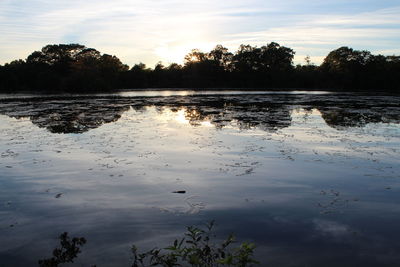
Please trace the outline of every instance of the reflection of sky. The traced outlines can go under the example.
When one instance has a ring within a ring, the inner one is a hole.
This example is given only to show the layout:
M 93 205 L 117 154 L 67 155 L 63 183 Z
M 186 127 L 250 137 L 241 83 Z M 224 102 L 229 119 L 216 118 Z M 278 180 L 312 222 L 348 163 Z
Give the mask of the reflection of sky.
M 54 1 L 44 0 L 22 1 L 2 0 L 0 4 L 0 31 L 2 38 L 0 45 L 1 52 L 0 63 L 3 64 L 14 59 L 24 58 L 29 54 L 47 44 L 62 43 L 81 43 L 105 53 L 118 55 L 124 63 L 132 65 L 141 61 L 153 67 L 157 61 L 181 63 L 185 54 L 195 47 L 206 51 L 218 44 L 222 44 L 234 51 L 242 44 L 262 45 L 274 41 L 292 48 L 296 51 L 296 63 L 304 63 L 304 57 L 309 54 L 313 62 L 319 64 L 329 51 L 344 45 L 390 55 L 399 52 L 399 2 L 392 0 L 378 1 L 372 0 L 336 1 L 301 1 L 297 0 L 276 2 L 268 0 L 198 1 L 165 0 L 161 1 L 120 0 L 116 1 L 95 0 L 81 1 L 71 0 Z
M 285 266 L 295 263 L 319 266 L 327 259 L 334 265 L 347 266 L 364 263 L 372 267 L 387 261 L 398 263 L 398 225 L 400 221 L 398 204 L 399 153 L 395 150 L 399 144 L 399 135 L 386 129 L 399 129 L 399 124 L 376 124 L 367 128 L 337 129 L 327 126 L 317 110 L 306 111 L 301 108 L 293 110 L 291 126 L 273 131 L 266 131 L 256 128 L 245 129 L 236 127 L 235 122 L 224 128 L 210 127 L 207 117 L 202 123 L 189 124 L 189 118 L 198 116 L 188 109 L 178 109 L 149 107 L 139 111 L 128 109 L 119 120 L 81 134 L 54 134 L 32 125 L 28 119 L 16 119 L 0 115 L 0 150 L 2 157 L 0 164 L 0 238 L 7 247 L 0 248 L 0 260 L 6 263 L 18 259 L 23 266 L 49 255 L 59 232 L 68 231 L 73 235 L 83 235 L 89 240 L 78 262 L 110 266 L 116 261 L 125 265 L 129 259 L 129 246 L 133 243 L 150 248 L 174 239 L 186 226 L 216 219 L 220 238 L 234 231 L 240 241 L 249 240 L 258 244 L 258 255 L 267 262 Z M 172 194 L 177 190 L 186 190 L 187 194 Z M 20 251 L 27 252 L 21 258 Z
M 220 91 L 209 90 L 203 91 L 200 90 L 192 91 L 184 89 L 185 90 L 156 90 L 152 89 L 148 90 L 142 90 L 138 89 L 133 91 L 132 90 L 122 91 L 118 93 L 114 94 L 106 93 L 108 94 L 91 94 L 86 96 L 91 97 L 96 96 L 108 96 L 113 95 L 121 97 L 136 97 L 143 96 L 147 97 L 156 96 L 176 96 L 199 95 L 240 95 L 244 93 L 251 95 L 267 95 L 282 94 L 282 91 L 261 91 L 251 90 L 241 91 L 237 90 L 233 91 L 228 90 Z M 66 95 L 58 94 L 54 95 L 48 94 L 44 95 L 36 94 L 23 94 L 18 93 L 17 95 L 0 93 L 0 99 L 6 99 L 18 97 L 19 98 L 47 98 L 65 96 L 69 97 L 76 96 L 85 96 L 84 94 L 64 94 Z M 285 91 L 285 94 L 292 94 L 294 95 L 299 94 L 314 95 L 331 94 L 335 94 L 335 92 L 323 91 L 306 91 L 297 90 L 293 91 Z

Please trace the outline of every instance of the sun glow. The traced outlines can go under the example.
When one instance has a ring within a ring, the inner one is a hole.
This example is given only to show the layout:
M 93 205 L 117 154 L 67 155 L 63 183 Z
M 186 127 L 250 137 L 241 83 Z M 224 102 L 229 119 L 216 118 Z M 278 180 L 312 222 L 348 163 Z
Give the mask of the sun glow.
M 182 64 L 184 63 L 184 59 L 187 54 L 191 52 L 192 49 L 196 48 L 203 52 L 207 52 L 211 50 L 216 44 L 211 42 L 204 43 L 206 42 L 189 42 L 191 43 L 179 44 L 165 44 L 156 48 L 155 51 L 156 54 L 161 60 L 164 64 L 169 64 L 173 63 Z

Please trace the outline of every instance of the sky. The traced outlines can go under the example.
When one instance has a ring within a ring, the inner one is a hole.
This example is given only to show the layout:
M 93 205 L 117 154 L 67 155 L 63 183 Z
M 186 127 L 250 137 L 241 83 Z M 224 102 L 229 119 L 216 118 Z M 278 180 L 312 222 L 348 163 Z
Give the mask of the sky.
M 308 55 L 313 63 L 320 64 L 329 52 L 342 46 L 348 46 L 358 50 L 370 50 L 373 54 L 400 55 L 400 0 L 307 0 L 273 0 L 140 0 L 0 0 L 0 65 L 16 59 L 25 59 L 30 54 L 48 44 L 78 43 L 118 57 L 129 66 L 142 62 L 151 67 L 161 60 L 165 65 L 173 62 L 182 63 L 185 55 L 195 48 L 208 52 L 219 43 L 233 52 L 242 44 L 260 46 L 273 42 L 296 50 L 295 63 L 305 64 L 304 58 Z

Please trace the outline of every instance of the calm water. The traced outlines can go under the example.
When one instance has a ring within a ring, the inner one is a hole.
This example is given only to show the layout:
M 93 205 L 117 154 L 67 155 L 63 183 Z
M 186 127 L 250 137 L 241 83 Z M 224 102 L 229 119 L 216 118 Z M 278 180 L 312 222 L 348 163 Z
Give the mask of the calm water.
M 127 92 L 112 95 L 24 96 L 2 95 L 0 101 L 0 266 L 34 266 L 38 259 L 49 257 L 53 248 L 58 244 L 57 236 L 66 230 L 72 236 L 84 236 L 88 241 L 76 262 L 76 266 L 129 266 L 131 244 L 143 249 L 165 246 L 184 232 L 186 226 L 202 224 L 216 219 L 216 233 L 221 239 L 233 232 L 239 241 L 256 242 L 257 257 L 265 266 L 400 266 L 400 97 L 380 95 L 331 94 L 326 92 L 304 93 L 216 92 L 196 93 L 189 91 L 170 92 Z M 185 190 L 186 194 L 173 194 L 178 190 Z

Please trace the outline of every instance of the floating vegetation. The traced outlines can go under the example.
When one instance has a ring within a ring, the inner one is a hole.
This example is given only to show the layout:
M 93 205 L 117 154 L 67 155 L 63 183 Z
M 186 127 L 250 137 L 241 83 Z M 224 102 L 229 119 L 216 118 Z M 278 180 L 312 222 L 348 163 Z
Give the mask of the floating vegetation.
M 349 203 L 353 201 L 354 202 L 359 201 L 359 199 L 357 198 L 350 199 L 344 198 L 341 196 L 340 192 L 339 192 L 332 189 L 326 191 L 324 190 L 320 190 L 320 195 L 324 196 L 326 198 L 324 201 L 318 202 L 317 206 L 321 209 L 320 214 L 338 213 L 342 213 L 346 207 L 348 207 Z
M 171 193 L 184 194 L 187 192 L 184 190 L 177 190 L 179 191 L 174 191 Z

